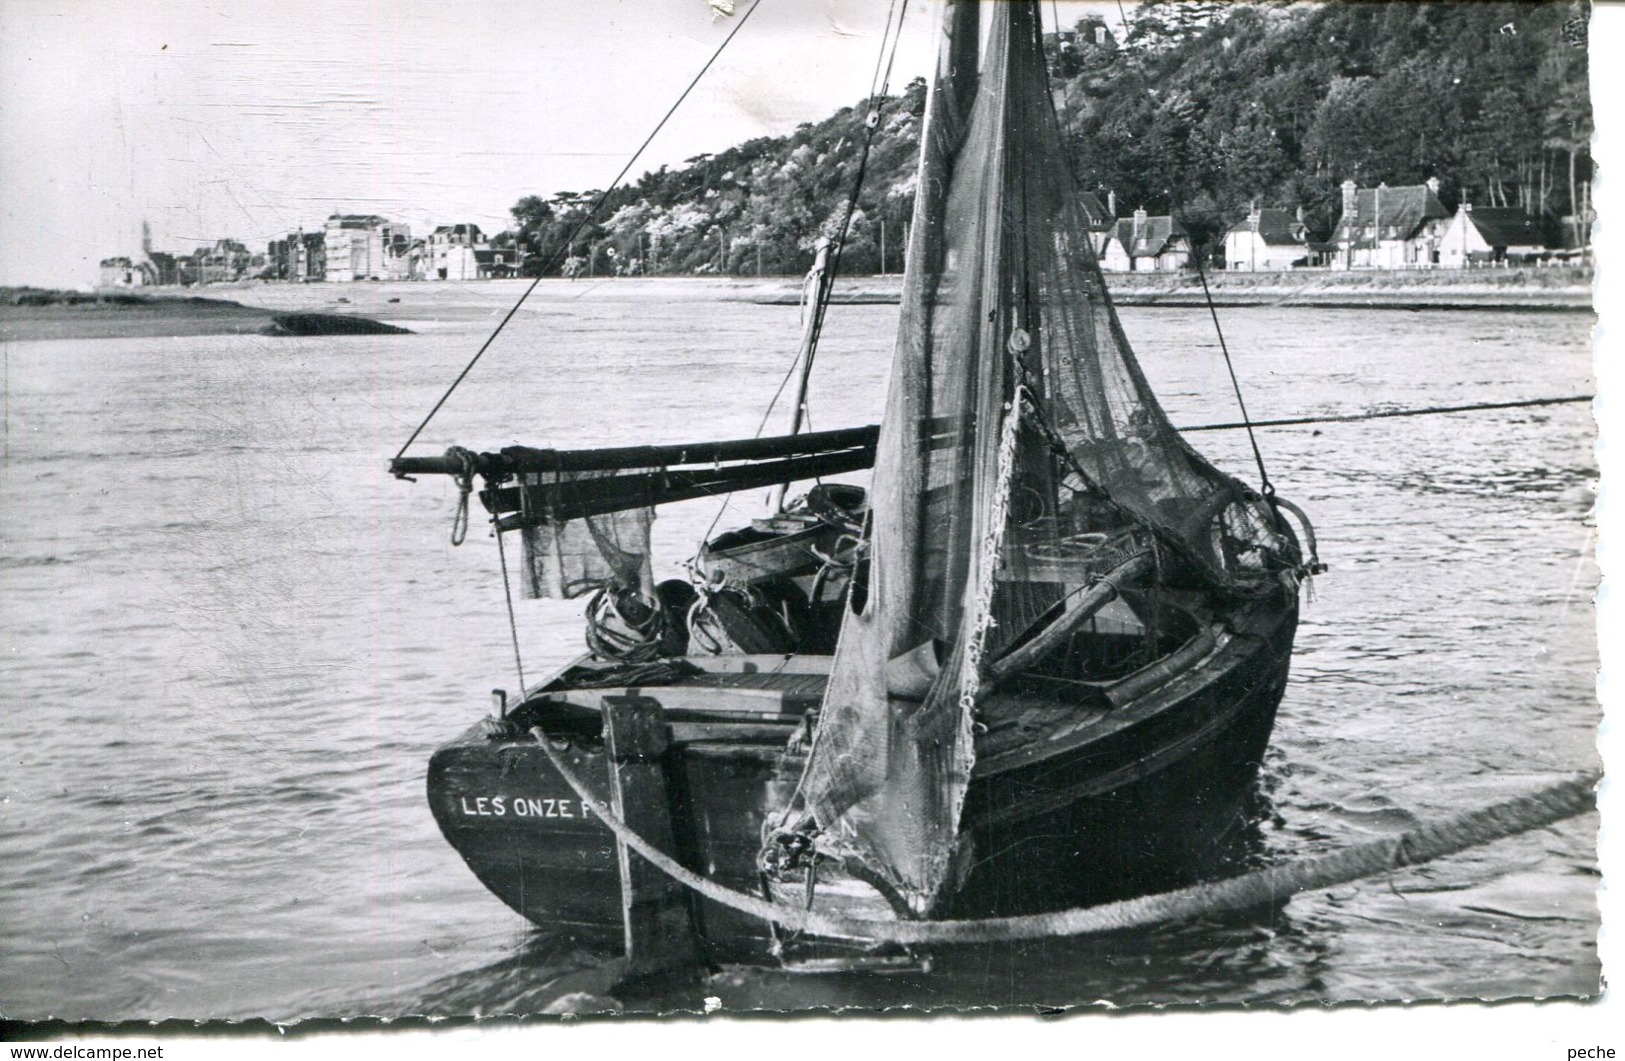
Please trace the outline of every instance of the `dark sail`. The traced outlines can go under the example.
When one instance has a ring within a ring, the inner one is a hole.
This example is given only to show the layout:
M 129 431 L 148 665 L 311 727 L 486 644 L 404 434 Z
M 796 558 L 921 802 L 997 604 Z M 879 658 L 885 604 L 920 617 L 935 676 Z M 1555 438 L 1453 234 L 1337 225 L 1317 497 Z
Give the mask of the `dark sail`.
M 1156 545 L 1185 579 L 1221 594 L 1245 593 L 1277 582 L 1283 548 L 1267 506 L 1246 487 L 1209 466 L 1179 437 L 1149 389 L 1107 298 L 1078 189 L 1066 165 L 1047 81 L 1036 3 L 998 2 L 978 73 L 978 5 L 956 1 L 945 12 L 941 58 L 929 97 L 899 334 L 875 466 L 867 572 L 854 585 L 803 788 L 822 852 L 854 862 L 917 915 L 927 915 L 952 874 L 959 813 L 974 762 L 973 731 L 977 701 L 991 689 L 992 662 L 1102 573 L 1090 559 L 1127 535 Z

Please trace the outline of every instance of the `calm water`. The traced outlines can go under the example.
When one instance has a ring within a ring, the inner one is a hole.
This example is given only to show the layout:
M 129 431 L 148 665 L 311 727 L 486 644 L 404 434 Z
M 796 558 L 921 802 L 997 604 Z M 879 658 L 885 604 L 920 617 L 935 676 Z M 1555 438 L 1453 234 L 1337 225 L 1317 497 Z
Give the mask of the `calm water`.
M 416 336 L 273 340 L 248 337 L 6 344 L 4 458 L 0 473 L 0 1011 L 17 1018 L 277 1017 L 537 1010 L 580 983 L 594 957 L 540 936 L 484 890 L 437 834 L 421 792 L 428 752 L 484 713 L 492 685 L 515 687 L 494 541 L 475 533 L 461 550 L 447 544 L 455 491 L 444 481 L 394 482 L 383 467 L 517 290 L 498 284 L 459 288 L 355 289 L 418 329 Z M 1263 431 L 1260 441 L 1280 492 L 1311 510 L 1331 572 L 1316 582 L 1264 781 L 1275 815 L 1263 827 L 1265 851 L 1280 859 L 1373 838 L 1594 766 L 1593 421 L 1587 406 Z M 1213 922 L 1081 942 L 980 950 L 942 960 L 932 977 L 795 977 L 733 972 L 658 1004 L 695 1006 L 713 994 L 728 1008 L 898 1004 L 1291 1001 L 1589 994 L 1597 988 L 1595 815 L 1415 870 L 1294 899 L 1275 920 Z M 701 300 L 689 288 L 635 300 L 585 285 L 545 287 L 443 411 L 414 453 L 460 444 L 606 445 L 751 434 L 782 377 L 798 330 L 797 310 Z M 1589 392 L 1590 315 L 1234 309 L 1222 318 L 1257 418 Z M 1127 311 L 1130 335 L 1176 423 L 1234 420 L 1225 372 L 1203 311 Z M 871 422 L 879 413 L 895 307 L 850 307 L 831 317 L 813 400 L 814 428 Z M 574 604 L 523 602 L 519 622 L 530 676 L 578 651 Z M 687 558 L 717 509 L 695 502 L 662 514 L 656 538 L 664 564 Z M 1192 436 L 1222 466 L 1253 475 L 1242 437 Z M 732 515 L 757 514 L 755 494 Z

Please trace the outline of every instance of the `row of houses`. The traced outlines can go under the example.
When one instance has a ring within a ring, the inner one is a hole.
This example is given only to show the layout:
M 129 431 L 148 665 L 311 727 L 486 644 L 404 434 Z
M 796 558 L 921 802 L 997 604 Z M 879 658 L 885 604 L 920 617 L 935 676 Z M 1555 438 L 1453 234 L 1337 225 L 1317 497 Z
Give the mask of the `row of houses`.
M 189 285 L 256 279 L 292 282 L 347 282 L 361 280 L 476 280 L 518 275 L 519 253 L 515 247 L 493 247 L 475 223 L 440 225 L 426 238 L 414 238 L 408 225 L 370 214 L 334 214 L 316 231 L 299 230 L 269 242 L 265 254 L 253 253 L 237 240 L 223 239 L 181 257 L 152 250 L 148 227 L 144 224 L 140 257 L 111 257 L 100 262 L 100 285 L 107 288 Z
M 297 282 L 348 282 L 362 280 L 467 280 L 499 278 L 517 275 L 520 259 L 516 247 L 492 247 L 476 224 L 465 223 L 437 226 L 427 238 L 413 238 L 409 226 L 376 215 L 334 214 L 319 232 L 298 231 L 269 244 L 264 279 Z
M 263 268 L 266 257 L 251 253 L 246 246 L 235 240 L 221 239 L 211 244 L 198 246 L 191 254 L 179 256 L 151 249 L 150 229 L 143 223 L 141 255 L 136 258 L 121 256 L 104 259 L 100 262 L 100 282 L 102 287 L 125 288 L 200 284 L 241 278 Z
M 1452 212 L 1440 200 L 1438 179 L 1414 186 L 1360 188 L 1352 180 L 1343 182 L 1340 217 L 1328 239 L 1317 239 L 1304 222 L 1302 209 L 1254 208 L 1224 232 L 1221 267 L 1233 271 L 1262 271 L 1309 267 L 1336 269 L 1468 268 L 1477 265 L 1563 260 L 1584 256 L 1585 233 L 1572 222 L 1529 215 L 1517 208 L 1476 207 L 1465 202 Z M 1103 209 L 1097 197 L 1087 196 L 1083 207 L 1096 238 L 1096 252 L 1104 271 L 1174 272 L 1190 267 L 1195 249 L 1183 226 L 1172 216 L 1148 216 L 1144 209 L 1118 219 L 1113 196 Z

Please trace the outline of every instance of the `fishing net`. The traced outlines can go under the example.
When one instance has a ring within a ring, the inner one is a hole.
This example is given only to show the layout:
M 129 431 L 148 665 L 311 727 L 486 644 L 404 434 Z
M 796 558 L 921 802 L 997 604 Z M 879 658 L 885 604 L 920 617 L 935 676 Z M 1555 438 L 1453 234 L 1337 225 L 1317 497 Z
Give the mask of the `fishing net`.
M 1167 577 L 1231 595 L 1277 586 L 1284 546 L 1261 499 L 1202 460 L 1178 435 L 1149 389 L 1105 292 L 1079 190 L 1066 165 L 1049 91 L 1035 3 L 997 3 L 978 75 L 978 5 L 959 1 L 945 12 L 942 57 L 928 104 L 899 334 L 873 481 L 869 565 L 855 582 L 803 787 L 824 853 L 844 857 L 916 914 L 926 915 L 950 878 L 959 813 L 974 760 L 971 727 L 994 660 L 1123 557 L 1124 543 L 1157 541 Z
M 604 587 L 640 591 L 646 599 L 654 599 L 650 543 L 654 509 L 644 507 L 567 520 L 548 519 L 550 502 L 569 503 L 573 486 L 590 493 L 593 480 L 626 474 L 626 470 L 609 471 L 570 471 L 527 473 L 520 476 L 521 513 L 529 520 L 546 519 L 522 530 L 523 553 L 522 590 L 527 598 L 574 598 Z

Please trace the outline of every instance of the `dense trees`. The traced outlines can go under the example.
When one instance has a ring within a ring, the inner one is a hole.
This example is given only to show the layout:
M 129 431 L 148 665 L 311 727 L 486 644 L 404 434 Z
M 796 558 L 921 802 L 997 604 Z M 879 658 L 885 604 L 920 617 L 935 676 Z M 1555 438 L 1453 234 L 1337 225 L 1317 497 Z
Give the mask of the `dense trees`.
M 1093 19 L 1051 39 L 1051 71 L 1072 165 L 1082 187 L 1115 194 L 1119 209 L 1179 214 L 1199 242 L 1212 241 L 1253 203 L 1304 209 L 1312 228 L 1328 231 L 1337 218 L 1340 182 L 1415 184 L 1437 175 L 1447 198 L 1567 216 L 1586 206 L 1591 126 L 1584 30 L 1589 11 L 1582 2 L 1357 2 L 1309 4 L 1156 0 L 1138 5 L 1120 42 Z M 868 110 L 858 106 L 782 137 L 758 139 L 651 174 L 613 193 L 584 228 L 581 221 L 598 193 L 527 196 L 514 206 L 515 233 L 535 268 L 611 271 L 779 273 L 807 268 L 815 239 L 838 230 L 855 180 Z M 844 271 L 871 271 L 900 265 L 925 88 L 920 80 L 885 102 L 843 257 Z
M 1266 205 L 1305 207 L 1313 228 L 1329 229 L 1339 208 L 1338 185 L 1348 177 L 1363 183 L 1415 184 L 1439 176 L 1448 199 L 1512 205 L 1561 215 L 1571 213 L 1589 173 L 1590 113 L 1585 50 L 1571 41 L 1586 9 L 1577 3 L 1390 3 L 1289 4 L 1255 3 L 1210 11 L 1201 30 L 1154 21 L 1139 51 L 1127 47 L 1118 65 L 1137 76 L 1100 79 L 1085 92 L 1088 116 L 1074 124 L 1074 160 L 1081 176 L 1117 190 L 1120 203 L 1184 214 L 1200 239 L 1210 239 L 1254 199 Z M 1577 174 L 1574 189 L 1565 180 L 1571 164 Z

